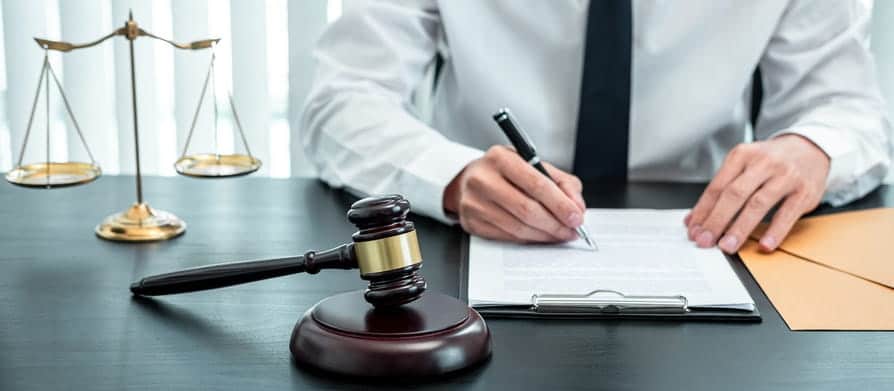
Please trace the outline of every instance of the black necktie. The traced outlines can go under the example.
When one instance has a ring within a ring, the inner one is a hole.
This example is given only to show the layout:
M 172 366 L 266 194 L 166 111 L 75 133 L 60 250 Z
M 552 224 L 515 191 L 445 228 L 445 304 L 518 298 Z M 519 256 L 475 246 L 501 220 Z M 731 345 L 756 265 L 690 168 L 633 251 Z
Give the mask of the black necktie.
M 591 0 L 589 5 L 581 89 L 573 172 L 584 181 L 627 181 L 628 136 L 630 105 L 632 19 L 631 0 Z

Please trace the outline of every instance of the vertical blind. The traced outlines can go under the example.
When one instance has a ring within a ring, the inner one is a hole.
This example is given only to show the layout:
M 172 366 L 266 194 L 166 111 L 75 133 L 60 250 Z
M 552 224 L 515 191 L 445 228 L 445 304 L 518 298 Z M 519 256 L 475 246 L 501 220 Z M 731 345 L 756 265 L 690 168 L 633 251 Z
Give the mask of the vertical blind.
M 35 93 L 44 52 L 31 38 L 36 37 L 79 43 L 92 41 L 123 25 L 130 10 L 141 27 L 157 35 L 182 42 L 212 37 L 223 38 L 215 49 L 215 85 L 219 102 L 218 142 L 221 152 L 242 151 L 226 96 L 231 91 L 252 152 L 265 163 L 259 174 L 277 177 L 312 175 L 300 144 L 289 142 L 298 126 L 300 108 L 313 77 L 312 46 L 328 22 L 341 15 L 342 0 L 317 1 L 257 0 L 3 0 L 0 59 L 0 171 L 10 170 L 18 158 Z M 66 53 L 49 52 L 49 60 L 59 77 L 89 147 L 106 174 L 135 172 L 128 41 L 119 36 L 98 46 Z M 176 50 L 164 43 L 143 37 L 134 41 L 142 171 L 149 175 L 174 175 L 173 164 L 183 149 L 211 56 L 211 50 L 193 51 Z M 55 89 L 50 89 L 50 154 L 53 161 L 90 161 Z M 23 162 L 46 160 L 46 98 L 40 97 Z M 206 96 L 190 146 L 190 152 L 210 152 L 214 147 L 211 96 Z M 361 0 L 346 0 L 346 7 L 357 6 Z
M 314 63 L 311 57 L 312 46 L 328 23 L 341 15 L 342 8 L 357 7 L 365 0 L 2 0 L 0 43 L 0 171 L 8 171 L 18 159 L 44 53 L 31 38 L 40 37 L 77 43 L 91 41 L 123 25 L 130 10 L 142 28 L 175 41 L 189 41 L 211 37 L 223 38 L 216 50 L 216 87 L 220 103 L 218 142 L 223 152 L 242 151 L 225 93 L 231 91 L 252 152 L 265 163 L 259 174 L 280 177 L 313 175 L 300 143 L 296 142 L 302 104 L 312 82 Z M 118 37 L 97 47 L 66 53 L 50 52 L 49 59 L 57 73 L 90 148 L 106 174 L 134 173 L 134 154 L 130 94 L 130 73 L 127 40 Z M 210 51 L 183 51 L 144 37 L 135 41 L 136 71 L 140 127 L 141 164 L 144 174 L 174 175 L 173 163 L 182 151 L 210 58 Z M 882 88 L 889 99 L 889 108 L 894 110 L 894 27 L 884 22 L 894 19 L 894 2 L 876 2 L 872 30 L 872 48 L 876 55 Z M 50 151 L 53 161 L 89 160 L 55 91 L 50 90 Z M 34 125 L 24 158 L 25 163 L 46 159 L 46 110 L 43 97 L 38 102 Z M 210 102 L 207 97 L 190 144 L 190 152 L 210 152 L 214 148 Z M 416 96 L 425 99 L 425 87 Z

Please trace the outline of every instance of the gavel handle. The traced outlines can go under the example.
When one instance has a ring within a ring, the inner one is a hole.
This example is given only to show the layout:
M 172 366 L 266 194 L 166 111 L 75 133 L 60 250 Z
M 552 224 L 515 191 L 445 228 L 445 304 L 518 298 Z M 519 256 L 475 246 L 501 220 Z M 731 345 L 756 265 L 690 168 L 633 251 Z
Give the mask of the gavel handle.
M 322 269 L 351 269 L 358 268 L 352 244 L 345 244 L 338 247 L 320 252 L 311 251 L 301 256 L 272 259 L 216 264 L 146 277 L 132 284 L 130 290 L 134 295 L 147 296 L 165 295 L 213 289 L 305 272 L 315 274 Z

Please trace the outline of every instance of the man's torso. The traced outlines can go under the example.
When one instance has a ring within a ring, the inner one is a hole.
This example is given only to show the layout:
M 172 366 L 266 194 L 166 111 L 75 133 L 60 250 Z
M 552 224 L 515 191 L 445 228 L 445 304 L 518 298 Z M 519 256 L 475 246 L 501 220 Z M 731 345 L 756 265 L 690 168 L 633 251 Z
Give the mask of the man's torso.
M 656 0 L 634 0 L 633 5 L 633 34 L 628 175 L 633 180 L 699 181 L 710 179 L 729 149 L 746 139 L 752 74 L 786 7 L 786 1 L 689 1 L 685 3 Z M 435 96 L 433 126 L 455 141 L 483 149 L 506 141 L 489 117 L 497 108 L 508 106 L 531 136 L 543 158 L 567 170 L 573 162 L 588 1 L 449 0 L 439 2 L 445 63 Z M 612 129 L 585 129 L 592 132 L 606 132 Z

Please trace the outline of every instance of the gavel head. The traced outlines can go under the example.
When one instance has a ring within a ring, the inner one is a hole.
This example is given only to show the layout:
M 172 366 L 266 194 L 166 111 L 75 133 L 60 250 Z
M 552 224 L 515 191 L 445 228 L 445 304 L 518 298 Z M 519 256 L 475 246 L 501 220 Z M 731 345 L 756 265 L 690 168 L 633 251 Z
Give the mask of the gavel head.
M 353 234 L 354 250 L 362 278 L 369 281 L 369 286 L 364 293 L 365 299 L 377 308 L 394 307 L 414 301 L 420 297 L 426 288 L 426 282 L 418 272 L 423 263 L 414 225 L 405 219 L 410 209 L 410 203 L 400 195 L 388 195 L 361 199 L 353 204 L 347 215 L 350 222 L 357 226 L 358 231 Z

